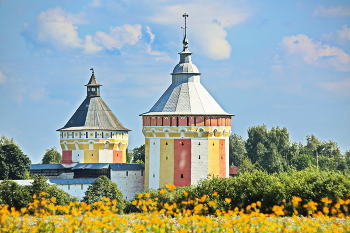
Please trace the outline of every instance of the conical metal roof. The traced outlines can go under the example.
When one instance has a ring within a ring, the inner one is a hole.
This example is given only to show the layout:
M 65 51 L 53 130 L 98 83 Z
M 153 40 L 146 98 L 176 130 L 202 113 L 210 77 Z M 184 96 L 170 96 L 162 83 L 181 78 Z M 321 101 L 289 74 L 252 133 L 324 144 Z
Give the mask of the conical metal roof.
M 90 95 L 88 90 L 88 95 L 70 119 L 65 126 L 56 131 L 67 130 L 111 130 L 126 131 L 130 131 L 129 129 L 125 128 L 109 108 L 99 95 L 99 91 L 95 91 L 98 95 Z M 94 86 L 98 88 L 103 85 L 98 84 L 93 71 L 92 75 L 88 84 L 86 85 L 88 89 Z
M 219 115 L 223 116 L 224 115 L 233 116 L 233 114 L 226 113 L 208 92 L 202 85 L 200 82 L 200 74 L 197 66 L 192 63 L 191 56 L 192 53 L 188 50 L 188 41 L 185 33 L 185 37 L 183 41 L 183 50 L 180 54 L 180 61 L 175 67 L 172 74 L 172 83 L 152 108 L 147 112 L 140 115 L 148 115 L 152 116 L 159 115 Z
M 63 128 L 58 129 L 58 131 L 63 130 L 115 130 L 130 131 L 129 129 L 125 128 L 109 108 L 105 102 L 103 101 L 101 97 L 87 97 L 82 103 L 77 110 Z

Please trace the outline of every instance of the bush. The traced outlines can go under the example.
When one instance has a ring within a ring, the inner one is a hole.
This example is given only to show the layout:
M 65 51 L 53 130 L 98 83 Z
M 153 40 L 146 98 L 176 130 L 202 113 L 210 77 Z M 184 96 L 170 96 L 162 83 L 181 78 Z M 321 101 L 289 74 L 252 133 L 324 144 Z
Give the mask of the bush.
M 111 200 L 117 200 L 117 204 L 116 207 L 118 208 L 118 212 L 121 213 L 123 212 L 126 204 L 126 202 L 123 197 L 123 194 L 119 189 L 117 185 L 105 176 L 100 176 L 100 177 L 93 181 L 91 185 L 85 193 L 85 195 L 83 199 L 83 201 L 89 204 L 93 204 L 96 202 L 100 201 L 102 197 L 106 197 L 110 199 Z

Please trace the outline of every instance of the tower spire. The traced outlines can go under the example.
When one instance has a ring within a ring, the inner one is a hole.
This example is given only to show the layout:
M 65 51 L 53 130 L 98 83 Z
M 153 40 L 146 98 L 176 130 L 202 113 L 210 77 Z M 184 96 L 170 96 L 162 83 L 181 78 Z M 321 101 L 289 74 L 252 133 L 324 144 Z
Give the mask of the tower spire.
M 187 48 L 187 44 L 189 43 L 187 38 L 186 31 L 187 27 L 186 23 L 186 19 L 189 15 L 185 13 L 184 12 L 183 16 L 185 19 L 185 27 L 182 27 L 183 30 L 184 28 L 184 38 L 182 44 L 183 42 L 184 48 L 184 49 Z

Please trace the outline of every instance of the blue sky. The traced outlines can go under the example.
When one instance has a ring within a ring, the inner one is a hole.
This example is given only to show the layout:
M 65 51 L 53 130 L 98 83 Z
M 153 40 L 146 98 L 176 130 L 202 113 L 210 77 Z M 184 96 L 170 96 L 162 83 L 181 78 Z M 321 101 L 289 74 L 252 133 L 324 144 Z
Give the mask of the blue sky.
M 226 112 L 234 114 L 232 131 L 246 138 L 248 127 L 265 124 L 270 128 L 274 126 L 287 127 L 292 141 L 305 143 L 307 135 L 313 134 L 321 140 L 332 140 L 338 143 L 343 153 L 350 148 L 350 1 L 266 1 L 248 0 L 242 1 L 226 0 L 170 1 L 102 0 L 82 1 L 0 0 L 0 135 L 12 136 L 34 163 L 40 162 L 45 150 L 54 146 L 59 148 L 59 133 L 55 130 L 64 126 L 86 96 L 86 86 L 91 74 L 90 68 L 94 68 L 96 77 L 101 85 L 101 96 L 125 127 L 130 129 L 129 149 L 144 143 L 140 114 L 149 110 L 172 82 L 170 74 L 180 58 L 178 54 L 182 49 L 182 39 L 183 13 L 188 13 L 188 39 L 193 61 L 202 73 L 201 82 Z

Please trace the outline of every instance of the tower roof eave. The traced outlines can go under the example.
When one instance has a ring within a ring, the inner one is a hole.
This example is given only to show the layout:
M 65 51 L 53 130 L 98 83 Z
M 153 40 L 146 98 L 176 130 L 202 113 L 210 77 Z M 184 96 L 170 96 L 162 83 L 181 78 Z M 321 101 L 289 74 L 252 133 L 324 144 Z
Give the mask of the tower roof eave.
M 227 112 L 221 113 L 214 112 L 212 113 L 208 112 L 202 113 L 184 112 L 146 112 L 139 115 L 140 116 L 235 116 L 234 114 L 226 113 Z

